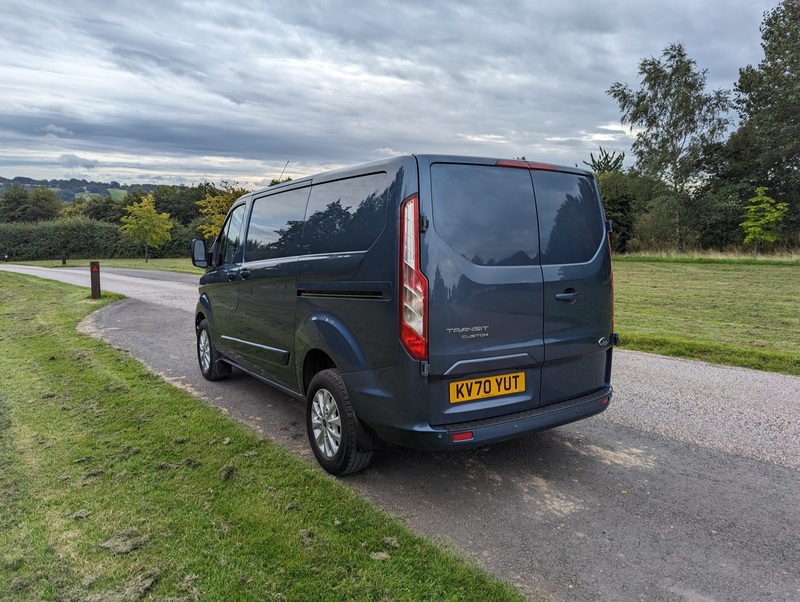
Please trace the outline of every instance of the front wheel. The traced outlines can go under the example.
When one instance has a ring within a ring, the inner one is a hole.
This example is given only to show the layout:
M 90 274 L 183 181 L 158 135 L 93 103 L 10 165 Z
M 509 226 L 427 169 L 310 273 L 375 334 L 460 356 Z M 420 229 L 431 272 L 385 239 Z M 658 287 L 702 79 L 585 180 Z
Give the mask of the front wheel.
M 329 473 L 340 476 L 357 472 L 364 469 L 371 463 L 372 451 L 359 451 L 358 446 L 358 424 L 344 383 L 337 371 L 329 369 L 320 372 L 312 380 L 308 390 L 306 420 L 308 436 L 311 447 L 320 465 Z
M 212 341 L 208 321 L 204 319 L 199 324 L 197 330 L 197 352 L 200 369 L 202 374 L 207 380 L 212 381 L 220 380 L 226 378 L 230 375 L 231 369 L 229 365 L 223 362 L 219 361 L 219 355 L 216 350 Z

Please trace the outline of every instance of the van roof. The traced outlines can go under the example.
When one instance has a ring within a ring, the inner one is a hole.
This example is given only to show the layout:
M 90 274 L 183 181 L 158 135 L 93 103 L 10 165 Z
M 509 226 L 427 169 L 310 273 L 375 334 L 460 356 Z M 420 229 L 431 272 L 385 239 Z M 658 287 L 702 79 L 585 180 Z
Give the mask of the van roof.
M 409 155 L 400 155 L 331 170 L 274 185 L 253 192 L 274 191 L 334 180 L 381 171 L 398 165 L 413 159 L 429 164 L 438 163 L 466 163 L 480 165 L 496 165 L 501 162 L 506 165 L 532 169 L 540 168 L 583 175 L 592 175 L 591 171 L 580 167 L 528 161 L 527 160 L 458 155 L 430 154 L 411 154 Z

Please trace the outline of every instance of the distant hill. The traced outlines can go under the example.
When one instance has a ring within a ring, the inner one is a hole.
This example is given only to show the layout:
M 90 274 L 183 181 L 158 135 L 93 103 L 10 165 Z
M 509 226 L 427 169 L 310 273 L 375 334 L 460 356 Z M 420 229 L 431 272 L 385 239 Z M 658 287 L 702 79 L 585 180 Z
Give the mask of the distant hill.
M 11 179 L 0 177 L 0 194 L 4 193 L 7 189 L 17 185 L 28 189 L 36 187 L 46 187 L 52 189 L 63 201 L 71 203 L 84 198 L 88 194 L 110 195 L 116 198 L 122 196 L 135 189 L 142 189 L 149 193 L 153 192 L 157 188 L 155 184 L 132 185 L 122 184 L 113 181 L 108 183 L 89 181 L 83 179 L 55 180 L 37 180 L 26 177 L 15 177 Z

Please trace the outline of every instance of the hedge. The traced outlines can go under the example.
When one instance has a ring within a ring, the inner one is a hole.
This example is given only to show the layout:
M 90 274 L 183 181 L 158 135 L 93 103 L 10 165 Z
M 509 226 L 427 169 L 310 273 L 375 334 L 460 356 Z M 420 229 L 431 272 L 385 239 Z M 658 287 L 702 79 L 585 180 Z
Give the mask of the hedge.
M 10 259 L 20 261 L 46 259 L 58 259 L 63 251 L 73 258 L 131 258 L 145 255 L 143 245 L 139 243 L 120 230 L 118 225 L 82 217 L 74 217 L 51 221 L 35 223 L 0 223 L 0 255 L 7 253 Z M 162 249 L 151 249 L 149 253 L 150 257 L 174 257 L 189 256 L 190 239 L 198 234 L 193 235 L 190 228 L 176 224 L 172 231 L 172 239 Z

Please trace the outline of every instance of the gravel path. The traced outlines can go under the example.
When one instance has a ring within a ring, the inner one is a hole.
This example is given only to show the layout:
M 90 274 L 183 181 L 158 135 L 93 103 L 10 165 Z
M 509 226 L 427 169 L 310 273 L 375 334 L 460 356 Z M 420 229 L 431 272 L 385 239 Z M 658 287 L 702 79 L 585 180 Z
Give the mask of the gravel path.
M 794 469 L 800 469 L 800 377 L 796 377 L 666 357 L 639 352 L 616 350 L 613 379 L 615 394 L 612 406 L 597 419 L 610 421 L 634 428 L 729 453 L 770 462 Z

